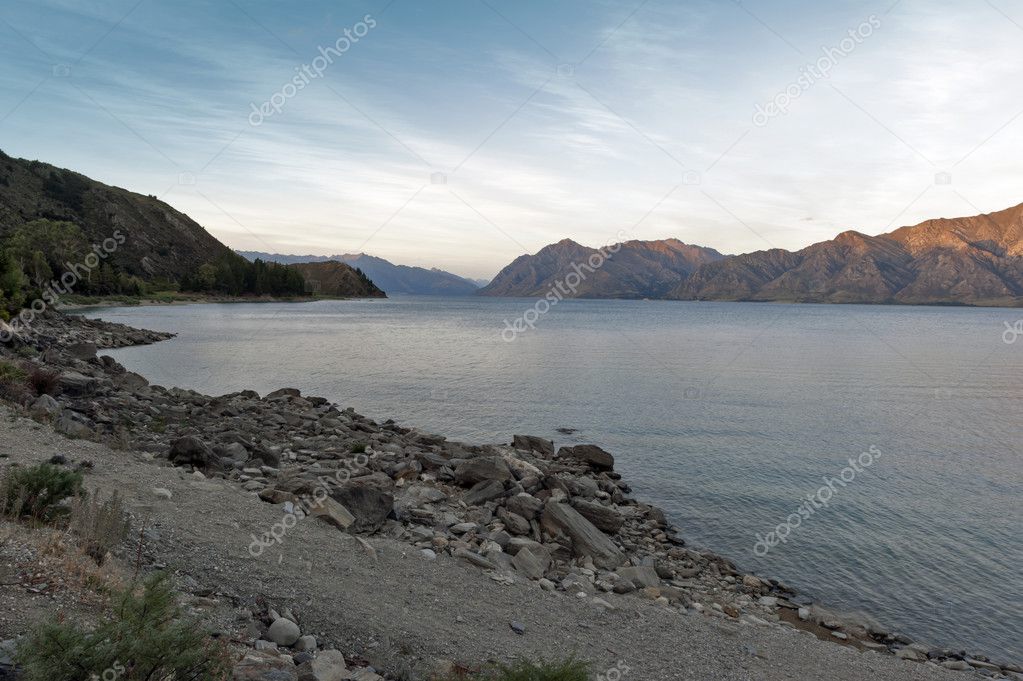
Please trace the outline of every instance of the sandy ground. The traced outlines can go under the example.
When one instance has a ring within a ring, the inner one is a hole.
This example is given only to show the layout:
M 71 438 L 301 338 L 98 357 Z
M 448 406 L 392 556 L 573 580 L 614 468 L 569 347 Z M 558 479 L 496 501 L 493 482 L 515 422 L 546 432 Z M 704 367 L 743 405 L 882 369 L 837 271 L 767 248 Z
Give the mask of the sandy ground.
M 412 547 L 385 537 L 370 538 L 375 558 L 359 541 L 311 518 L 297 522 L 278 546 L 253 559 L 248 549 L 253 537 L 282 519 L 282 510 L 225 481 L 196 479 L 178 469 L 157 465 L 143 455 L 113 450 L 95 443 L 68 440 L 41 425 L 1 409 L 0 438 L 9 461 L 36 464 L 60 452 L 73 461 L 89 459 L 96 465 L 85 481 L 89 489 L 119 490 L 135 517 L 149 517 L 151 541 L 145 551 L 200 592 L 212 591 L 224 602 L 252 603 L 260 595 L 277 607 L 290 607 L 302 621 L 303 631 L 338 649 L 362 654 L 391 671 L 431 666 L 439 658 L 468 663 L 524 658 L 559 658 L 572 653 L 591 661 L 602 675 L 617 665 L 626 681 L 655 681 L 673 679 L 755 681 L 796 680 L 871 680 L 908 679 L 956 681 L 965 675 L 818 640 L 810 635 L 778 626 L 758 626 L 681 613 L 635 597 L 608 597 L 616 609 L 609 611 L 564 592 L 548 593 L 531 584 L 502 584 L 458 559 L 442 556 L 429 562 Z M 158 498 L 153 488 L 167 488 L 174 494 L 170 500 Z M 0 585 L 0 602 L 20 587 Z M 517 634 L 509 627 L 512 620 L 526 625 L 524 635 Z

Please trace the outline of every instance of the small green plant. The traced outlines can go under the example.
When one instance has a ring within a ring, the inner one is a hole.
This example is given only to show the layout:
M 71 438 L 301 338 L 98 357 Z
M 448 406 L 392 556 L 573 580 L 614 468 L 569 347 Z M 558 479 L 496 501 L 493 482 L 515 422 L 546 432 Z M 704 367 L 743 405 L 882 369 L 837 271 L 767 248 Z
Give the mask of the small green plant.
M 28 373 L 19 366 L 10 362 L 4 361 L 0 361 L 0 398 L 13 402 L 21 403 L 24 402 L 31 396 L 27 384 Z
M 79 538 L 83 551 L 97 562 L 101 566 L 109 552 L 128 536 L 129 525 L 120 496 L 115 490 L 106 501 L 101 502 L 98 492 L 91 495 L 87 493 L 71 499 L 69 517 L 69 529 Z
M 350 452 L 354 454 L 361 454 L 366 452 L 367 447 L 366 443 L 360 442 L 355 442 L 350 447 Z
M 86 630 L 66 621 L 55 621 L 38 626 L 18 648 L 17 660 L 23 668 L 22 681 L 78 681 L 96 676 L 104 679 L 109 670 L 116 670 L 118 681 L 139 681 L 159 679 L 187 679 L 193 681 L 220 681 L 227 678 L 229 659 L 224 649 L 207 636 L 194 621 L 183 618 L 167 575 L 158 572 L 146 580 L 139 593 L 130 588 L 115 596 L 110 617 L 94 629 Z
M 590 665 L 574 658 L 570 658 L 560 662 L 533 662 L 521 661 L 511 665 L 499 665 L 467 677 L 470 681 L 588 681 L 590 677 Z
M 0 482 L 0 514 L 18 518 L 30 518 L 43 521 L 51 520 L 68 510 L 61 505 L 66 498 L 81 494 L 83 477 L 82 472 L 66 470 L 46 463 L 26 468 L 20 467 L 11 467 Z

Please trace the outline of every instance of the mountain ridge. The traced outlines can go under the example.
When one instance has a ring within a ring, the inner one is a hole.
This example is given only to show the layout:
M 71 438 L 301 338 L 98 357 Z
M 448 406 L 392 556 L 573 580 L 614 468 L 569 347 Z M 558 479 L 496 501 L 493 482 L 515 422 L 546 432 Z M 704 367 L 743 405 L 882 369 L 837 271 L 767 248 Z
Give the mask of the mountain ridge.
M 427 268 L 395 264 L 382 258 L 364 253 L 334 255 L 330 256 L 294 255 L 238 250 L 238 254 L 250 260 L 257 258 L 284 264 L 291 264 L 334 261 L 348 264 L 361 270 L 378 286 L 390 294 L 454 296 L 465 295 L 473 295 L 479 287 L 477 282 L 437 268 Z

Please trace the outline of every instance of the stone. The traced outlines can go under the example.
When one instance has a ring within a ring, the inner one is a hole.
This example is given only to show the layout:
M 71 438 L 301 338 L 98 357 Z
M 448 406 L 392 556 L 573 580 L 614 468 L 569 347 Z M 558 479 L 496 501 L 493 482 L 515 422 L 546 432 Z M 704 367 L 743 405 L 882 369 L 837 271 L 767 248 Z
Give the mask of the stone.
M 168 459 L 176 465 L 190 465 L 200 468 L 206 468 L 215 462 L 215 455 L 207 444 L 198 438 L 190 435 L 186 435 L 175 440 L 171 443 Z
M 895 652 L 896 657 L 906 660 L 917 661 L 921 661 L 925 658 L 918 652 L 908 647 L 903 647 Z M 832 632 L 833 634 L 840 632 Z
M 584 517 L 602 531 L 608 534 L 613 534 L 619 531 L 624 523 L 624 518 L 612 508 L 595 502 L 591 502 L 580 499 L 572 499 L 572 506 Z
M 98 348 L 94 343 L 84 342 L 69 343 L 65 349 L 67 354 L 74 359 L 86 361 L 97 357 Z
M 98 382 L 95 378 L 87 376 L 77 372 L 69 371 L 61 374 L 58 378 L 58 384 L 63 394 L 74 396 L 82 396 L 92 394 L 96 389 Z
M 482 505 L 488 501 L 494 500 L 503 496 L 505 492 L 503 483 L 498 480 L 485 480 L 475 484 L 463 497 L 463 500 L 467 505 L 474 506 Z
M 525 535 L 529 534 L 531 527 L 528 521 L 521 516 L 502 507 L 497 509 L 497 516 L 505 526 L 510 534 L 517 535 Z
M 61 405 L 51 395 L 43 394 L 38 397 L 30 406 L 30 411 L 34 416 L 52 418 L 58 415 L 62 410 Z
M 941 666 L 947 669 L 959 671 L 969 671 L 973 669 L 968 663 L 963 660 L 946 660 L 941 662 Z
M 300 627 L 294 622 L 283 617 L 278 617 L 270 626 L 267 632 L 267 638 L 281 646 L 289 647 L 296 643 L 301 635 Z
M 544 506 L 544 524 L 549 524 L 562 531 L 572 540 L 573 549 L 576 555 L 591 557 L 595 566 L 603 568 L 615 568 L 626 562 L 624 554 L 609 538 L 571 506 L 551 500 Z
M 638 589 L 648 587 L 659 587 L 661 582 L 654 568 L 649 566 L 630 566 L 617 568 L 616 572 L 619 576 L 629 581 Z
M 313 503 L 309 509 L 309 515 L 316 517 L 344 531 L 349 530 L 356 522 L 355 516 L 344 506 L 332 498 L 328 497 L 322 499 L 319 503 Z
M 522 573 L 526 577 L 531 580 L 538 580 L 544 577 L 545 564 L 527 548 L 521 548 L 511 559 L 512 564 L 517 571 Z
M 497 456 L 482 456 L 467 460 L 458 465 L 454 472 L 456 481 L 461 485 L 471 487 L 482 481 L 495 480 L 503 482 L 512 479 L 512 473 L 503 459 Z
M 428 548 L 421 549 L 420 555 L 428 561 L 432 561 L 436 560 L 437 556 L 436 552 Z
M 54 429 L 58 432 L 74 439 L 89 439 L 93 434 L 92 429 L 87 425 L 79 421 L 64 413 L 58 417 L 54 425 Z
M 520 435 L 514 435 L 512 445 L 516 449 L 535 452 L 547 458 L 553 457 L 555 451 L 553 442 L 536 436 Z
M 242 659 L 234 665 L 231 677 L 232 681 L 299 681 L 299 677 L 295 666 L 291 661 L 272 652 L 254 651 L 247 651 Z
M 173 493 L 169 489 L 163 488 L 153 488 L 153 494 L 158 498 L 168 500 L 172 499 Z
M 305 635 L 298 638 L 293 647 L 296 651 L 303 652 L 311 652 L 317 650 L 317 641 L 315 637 L 311 635 Z
M 294 388 L 281 388 L 266 395 L 263 399 L 267 401 L 288 397 L 301 397 L 301 390 Z
M 394 497 L 388 493 L 376 488 L 359 484 L 347 484 L 332 492 L 331 497 L 340 504 L 356 519 L 349 529 L 350 532 L 374 532 L 380 528 L 394 509 Z
M 346 681 L 353 678 L 353 675 L 349 672 L 343 654 L 336 650 L 325 650 L 318 653 L 315 658 L 302 663 L 297 668 L 298 681 Z
M 525 631 L 525 625 L 520 622 L 516 621 L 510 622 L 510 627 L 512 631 L 519 635 L 524 635 Z
M 506 499 L 504 505 L 508 510 L 528 520 L 533 520 L 539 518 L 544 506 L 543 502 L 528 493 L 520 493 Z
M 611 471 L 614 467 L 614 459 L 612 455 L 599 447 L 595 445 L 576 445 L 578 446 L 563 447 L 558 450 L 558 458 L 569 458 L 577 460 L 587 464 L 594 470 L 601 471 Z
M 465 548 L 458 548 L 451 553 L 454 557 L 463 559 L 472 564 L 483 569 L 496 570 L 497 566 L 492 562 L 486 558 Z

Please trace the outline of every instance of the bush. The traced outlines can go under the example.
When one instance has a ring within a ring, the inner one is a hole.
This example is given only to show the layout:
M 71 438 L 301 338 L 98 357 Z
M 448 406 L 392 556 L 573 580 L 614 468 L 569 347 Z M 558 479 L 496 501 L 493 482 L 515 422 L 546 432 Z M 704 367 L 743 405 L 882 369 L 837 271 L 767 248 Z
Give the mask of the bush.
M 59 383 L 59 376 L 57 372 L 45 369 L 41 367 L 35 367 L 28 372 L 27 381 L 37 396 L 45 395 L 56 395 Z
M 0 398 L 17 403 L 25 403 L 30 396 L 27 384 L 28 374 L 19 366 L 10 362 L 0 361 Z
M 589 664 L 570 658 L 561 662 L 542 662 L 536 663 L 521 661 L 511 666 L 500 665 L 468 677 L 474 681 L 589 681 Z
M 18 518 L 29 518 L 46 521 L 51 520 L 67 510 L 60 505 L 67 498 L 81 493 L 83 477 L 80 472 L 66 470 L 50 464 L 40 464 L 29 468 L 11 467 L 0 483 L 0 514 Z
M 367 446 L 364 442 L 353 443 L 350 447 L 350 452 L 354 454 L 361 454 L 366 452 Z
M 147 579 L 140 594 L 129 588 L 114 598 L 111 616 L 93 630 L 87 631 L 72 623 L 56 621 L 39 626 L 20 644 L 16 658 L 23 668 L 22 681 L 79 681 L 96 676 L 104 679 L 115 673 L 119 681 L 133 681 L 175 679 L 198 681 L 218 681 L 227 678 L 229 659 L 224 649 L 213 642 L 194 621 L 183 619 L 167 576 L 159 573 Z
M 109 552 L 128 536 L 129 524 L 120 498 L 116 490 L 107 501 L 101 504 L 98 493 L 90 495 L 87 493 L 72 499 L 70 506 L 69 527 L 72 532 L 79 537 L 83 551 L 101 565 Z

